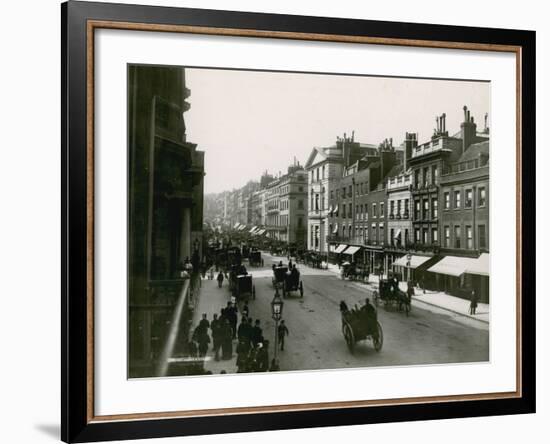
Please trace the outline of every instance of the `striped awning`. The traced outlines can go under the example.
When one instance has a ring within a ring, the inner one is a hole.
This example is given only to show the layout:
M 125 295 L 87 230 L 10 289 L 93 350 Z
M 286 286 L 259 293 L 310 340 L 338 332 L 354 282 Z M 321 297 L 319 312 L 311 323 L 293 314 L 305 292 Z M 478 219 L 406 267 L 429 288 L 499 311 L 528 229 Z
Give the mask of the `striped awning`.
M 345 244 L 340 244 L 336 249 L 334 252 L 338 254 L 343 252 L 346 249 L 347 245 Z
M 343 250 L 343 254 L 346 254 L 353 255 L 359 251 L 361 247 L 357 246 L 349 246 L 344 252 Z
M 468 268 L 473 267 L 477 259 L 464 257 L 450 256 L 445 256 L 443 259 L 428 269 L 427 271 L 442 274 L 458 277 L 465 273 Z
M 407 265 L 408 260 L 407 259 L 407 255 L 404 255 L 398 259 L 392 264 L 396 266 L 408 267 L 407 266 L 412 269 L 416 269 L 416 268 L 432 258 L 432 256 L 425 256 L 411 255 L 409 265 Z
M 465 272 L 471 274 L 473 274 L 485 276 L 489 276 L 490 266 L 490 253 L 483 253 L 470 265 L 469 265 Z

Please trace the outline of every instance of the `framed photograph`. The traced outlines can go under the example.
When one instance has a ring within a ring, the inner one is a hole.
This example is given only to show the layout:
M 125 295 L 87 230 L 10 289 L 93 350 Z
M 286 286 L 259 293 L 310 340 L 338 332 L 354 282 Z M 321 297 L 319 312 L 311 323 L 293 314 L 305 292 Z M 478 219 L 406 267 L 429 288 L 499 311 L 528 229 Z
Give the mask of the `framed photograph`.
M 68 1 L 62 5 L 62 439 L 67 443 L 527 413 L 535 412 L 535 140 L 535 32 L 526 31 Z

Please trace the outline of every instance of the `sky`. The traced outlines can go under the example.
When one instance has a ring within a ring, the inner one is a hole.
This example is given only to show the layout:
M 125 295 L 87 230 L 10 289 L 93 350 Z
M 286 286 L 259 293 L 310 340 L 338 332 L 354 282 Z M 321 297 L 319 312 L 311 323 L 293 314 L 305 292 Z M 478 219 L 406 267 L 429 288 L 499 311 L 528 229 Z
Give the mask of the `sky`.
M 446 113 L 446 126 L 450 135 L 459 131 L 463 116 L 463 106 L 467 105 L 479 128 L 483 129 L 485 112 L 490 114 L 490 84 L 485 82 L 310 74 L 186 68 L 186 83 L 191 92 L 189 101 L 191 108 L 185 115 L 188 141 L 198 144 L 198 149 L 205 151 L 205 194 L 238 188 L 250 180 L 258 180 L 265 169 L 272 174 L 284 173 L 295 157 L 303 166 L 314 146 L 329 146 L 335 143 L 337 136 L 350 135 L 355 130 L 355 140 L 364 143 L 378 144 L 386 138 L 393 138 L 394 146 L 401 145 L 406 132 L 419 132 L 419 143 L 429 140 L 436 125 L 435 116 Z

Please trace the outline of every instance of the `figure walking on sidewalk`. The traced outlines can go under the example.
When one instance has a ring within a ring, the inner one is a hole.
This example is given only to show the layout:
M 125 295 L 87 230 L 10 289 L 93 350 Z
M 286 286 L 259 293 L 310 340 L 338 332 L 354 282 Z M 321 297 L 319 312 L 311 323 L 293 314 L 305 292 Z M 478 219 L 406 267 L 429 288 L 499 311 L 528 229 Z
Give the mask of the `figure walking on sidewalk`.
M 475 290 L 476 289 L 472 289 L 470 303 L 470 307 L 469 314 L 472 315 L 476 315 L 476 310 L 478 301 L 477 294 Z
M 289 336 L 289 331 L 286 325 L 284 320 L 281 320 L 281 321 L 278 327 L 278 341 L 280 346 L 280 350 L 284 352 L 284 346 L 285 336 Z
M 221 289 L 224 278 L 223 271 L 222 273 L 221 269 L 217 277 L 218 285 L 219 289 L 220 287 Z

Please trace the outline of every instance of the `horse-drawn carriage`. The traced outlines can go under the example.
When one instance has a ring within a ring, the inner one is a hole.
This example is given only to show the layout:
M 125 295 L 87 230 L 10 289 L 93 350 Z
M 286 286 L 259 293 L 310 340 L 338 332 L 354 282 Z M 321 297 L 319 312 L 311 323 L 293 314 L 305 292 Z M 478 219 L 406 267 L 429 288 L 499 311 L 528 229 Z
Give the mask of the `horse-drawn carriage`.
M 284 277 L 283 284 L 283 298 L 288 297 L 293 292 L 299 291 L 301 299 L 303 295 L 304 291 L 303 288 L 303 284 L 300 278 L 300 273 L 294 264 L 292 269 L 286 272 Z
M 283 287 L 286 276 L 287 271 L 288 273 L 288 269 L 287 267 L 280 264 L 273 264 L 272 268 L 273 270 L 272 284 L 275 289 L 279 288 L 282 289 Z
M 363 307 L 349 309 L 346 303 L 342 300 L 340 307 L 342 326 L 342 332 L 347 345 L 351 353 L 354 354 L 355 344 L 362 340 L 373 340 L 374 349 L 378 352 L 382 349 L 383 341 L 383 333 L 382 328 L 377 319 L 376 309 L 372 305 L 368 304 Z
M 382 301 L 386 309 L 393 307 L 400 311 L 405 311 L 406 315 L 408 316 L 411 309 L 411 301 L 407 293 L 403 291 L 399 288 L 397 279 L 393 278 L 388 279 L 381 279 L 379 283 L 379 287 L 378 291 L 374 293 L 374 299 L 376 306 Z
M 255 288 L 252 279 L 252 275 L 248 274 L 245 266 L 241 264 L 242 265 L 233 265 L 229 274 L 229 289 L 234 296 L 235 296 L 237 300 L 244 300 L 248 303 L 248 298 L 250 295 L 252 299 L 255 299 Z
M 258 267 L 259 266 L 263 266 L 263 261 L 260 250 L 253 249 L 250 253 L 249 256 L 249 265 L 252 266 Z

